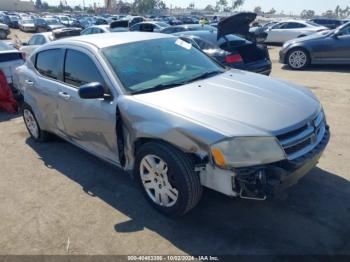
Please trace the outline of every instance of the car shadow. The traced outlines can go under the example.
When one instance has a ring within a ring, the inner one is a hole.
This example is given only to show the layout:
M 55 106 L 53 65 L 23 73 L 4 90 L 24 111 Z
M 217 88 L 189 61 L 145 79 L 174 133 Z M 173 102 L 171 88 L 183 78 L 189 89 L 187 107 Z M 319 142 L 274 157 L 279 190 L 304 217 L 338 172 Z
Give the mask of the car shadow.
M 74 146 L 62 141 L 58 141 L 46 144 L 36 143 L 28 138 L 26 142 L 39 156 L 45 165 L 49 168 L 55 169 L 63 175 L 81 185 L 83 191 L 90 196 L 99 198 L 111 206 L 129 217 L 129 221 L 116 224 L 110 230 L 115 230 L 117 234 L 137 232 L 147 228 L 157 233 L 172 244 L 184 252 L 193 255 L 206 254 L 210 255 L 239 254 L 268 254 L 272 255 L 285 254 L 301 255 L 306 254 L 350 254 L 350 243 L 348 239 L 350 232 L 350 183 L 345 179 L 322 169 L 316 168 L 291 189 L 287 199 L 261 202 L 233 199 L 210 190 L 205 190 L 203 197 L 199 205 L 184 217 L 172 219 L 163 216 L 151 208 L 134 182 L 125 172 L 111 166 Z
M 350 66 L 348 65 L 312 65 L 307 68 L 302 70 L 302 71 L 317 72 L 327 72 L 344 73 L 350 73 Z M 282 65 L 282 69 L 285 70 L 299 72 L 297 71 L 292 69 L 287 65 Z
M 16 113 L 8 113 L 4 111 L 0 110 L 0 122 L 7 121 L 8 121 L 15 118 L 21 117 L 21 116 L 20 112 Z

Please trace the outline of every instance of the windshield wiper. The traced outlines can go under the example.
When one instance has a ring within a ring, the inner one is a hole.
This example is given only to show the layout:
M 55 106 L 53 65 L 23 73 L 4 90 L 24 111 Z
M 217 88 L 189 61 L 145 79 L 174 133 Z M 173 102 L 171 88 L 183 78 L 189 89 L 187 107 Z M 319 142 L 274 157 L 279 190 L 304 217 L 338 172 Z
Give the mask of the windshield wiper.
M 188 83 L 203 79 L 210 78 L 208 77 L 214 76 L 218 74 L 222 73 L 224 72 L 220 70 L 217 70 L 213 71 L 208 71 L 201 74 L 197 76 L 196 76 L 188 81 L 186 82 Z
M 132 92 L 133 95 L 137 94 L 141 94 L 146 93 L 159 91 L 174 87 L 182 85 L 186 83 L 187 82 L 176 82 L 174 83 L 169 83 L 161 84 L 154 86 L 150 88 L 144 89 L 137 91 Z
M 223 73 L 223 72 L 219 70 L 214 70 L 216 71 L 211 71 L 205 72 L 189 80 L 182 81 L 178 82 L 173 82 L 161 84 L 154 86 L 150 88 L 144 89 L 137 91 L 132 92 L 133 95 L 159 91 L 170 88 L 187 84 L 198 80 L 207 78 L 218 74 Z

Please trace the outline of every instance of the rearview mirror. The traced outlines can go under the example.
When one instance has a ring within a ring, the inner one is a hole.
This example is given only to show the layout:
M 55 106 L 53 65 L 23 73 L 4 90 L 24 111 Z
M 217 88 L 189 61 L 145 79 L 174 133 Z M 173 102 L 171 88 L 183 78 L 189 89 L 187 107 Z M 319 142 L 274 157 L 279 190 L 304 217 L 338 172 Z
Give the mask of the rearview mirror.
M 101 83 L 95 82 L 91 82 L 93 83 L 90 83 L 80 86 L 78 90 L 79 97 L 83 99 L 94 99 L 103 98 L 105 97 L 105 93 L 104 88 Z

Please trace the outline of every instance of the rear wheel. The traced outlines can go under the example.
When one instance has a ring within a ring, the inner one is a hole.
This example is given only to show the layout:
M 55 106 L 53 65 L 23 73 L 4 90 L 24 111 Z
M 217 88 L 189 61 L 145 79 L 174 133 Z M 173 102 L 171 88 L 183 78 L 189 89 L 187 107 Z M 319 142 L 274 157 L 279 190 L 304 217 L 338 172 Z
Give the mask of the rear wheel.
M 290 51 L 287 56 L 287 63 L 291 68 L 296 70 L 300 70 L 304 69 L 309 66 L 310 62 L 310 58 L 308 53 L 304 49 L 298 48 L 297 48 Z
M 24 104 L 22 110 L 23 119 L 25 123 L 27 129 L 31 137 L 36 141 L 45 142 L 51 139 L 51 134 L 45 131 L 41 130 L 41 129 L 32 110 L 30 106 L 26 104 Z
M 190 158 L 185 155 L 184 153 L 170 145 L 160 142 L 150 142 L 142 146 L 138 151 L 136 158 L 134 170 L 134 175 L 137 179 L 146 197 L 153 207 L 162 213 L 168 216 L 179 216 L 183 215 L 197 205 L 201 197 L 202 191 L 202 187 L 200 183 L 199 176 L 195 173 L 193 164 Z

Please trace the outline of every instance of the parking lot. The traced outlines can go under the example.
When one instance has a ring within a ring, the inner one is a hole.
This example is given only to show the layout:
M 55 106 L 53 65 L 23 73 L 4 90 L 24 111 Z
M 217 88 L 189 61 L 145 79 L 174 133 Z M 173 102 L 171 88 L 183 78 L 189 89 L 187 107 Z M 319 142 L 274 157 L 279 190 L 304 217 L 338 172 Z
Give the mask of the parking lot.
M 292 71 L 278 63 L 278 52 L 280 47 L 270 46 L 270 55 L 273 62 L 272 76 L 306 86 L 314 92 L 323 104 L 332 133 L 331 141 L 318 166 L 298 184 L 290 190 L 287 198 L 268 202 L 256 202 L 229 198 L 206 189 L 198 207 L 182 218 L 174 220 L 164 217 L 151 208 L 131 178 L 125 173 L 105 163 L 72 145 L 60 140 L 44 144 L 35 143 L 30 139 L 20 116 L 14 116 L 0 112 L 0 233 L 0 254 L 169 254 L 212 255 L 235 254 L 293 254 L 297 255 L 342 254 L 350 254 L 350 172 L 350 68 L 337 66 L 312 67 L 305 71 Z M 16 34 L 25 41 L 29 36 L 14 29 L 10 37 Z

